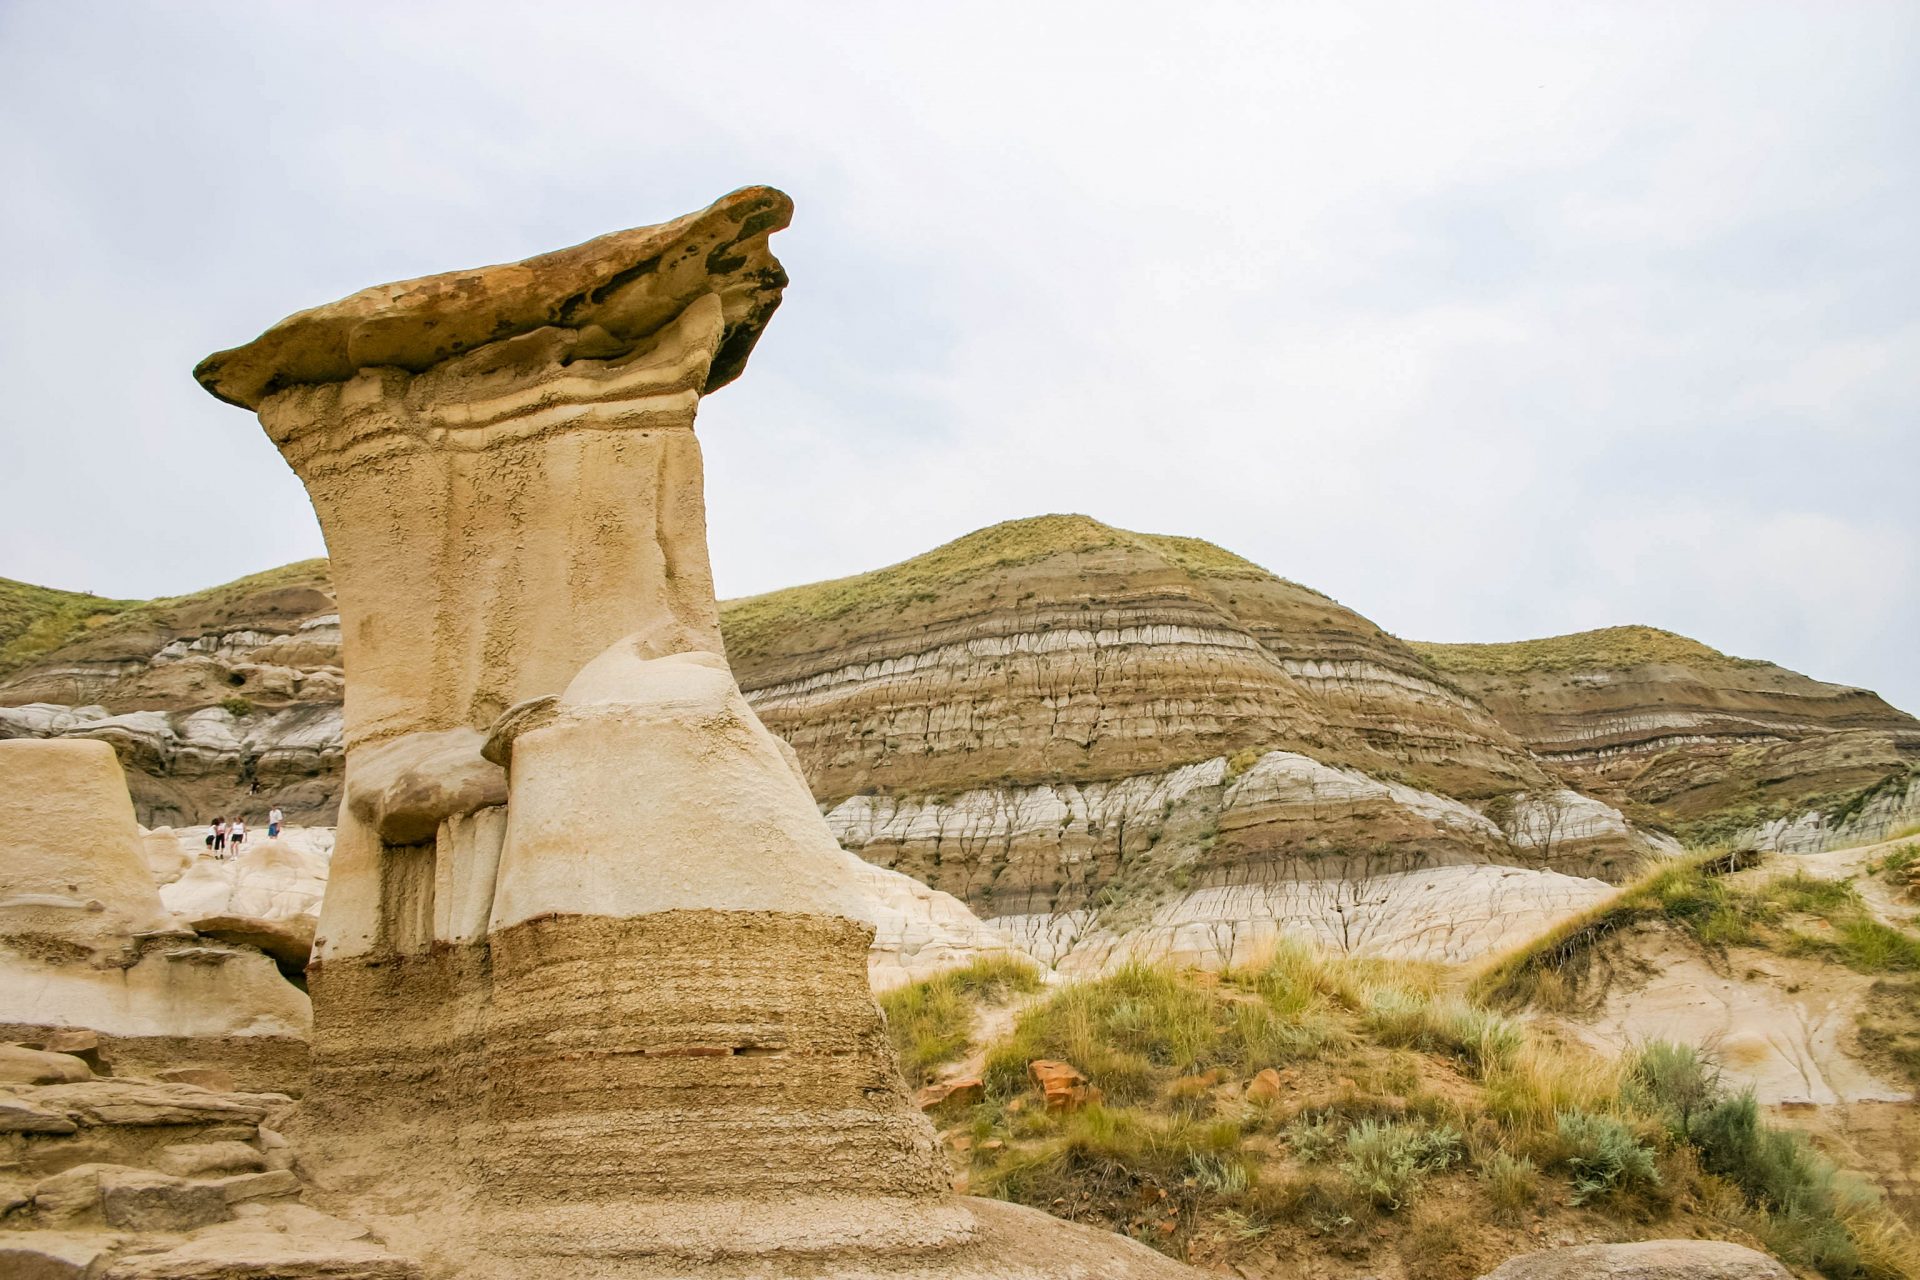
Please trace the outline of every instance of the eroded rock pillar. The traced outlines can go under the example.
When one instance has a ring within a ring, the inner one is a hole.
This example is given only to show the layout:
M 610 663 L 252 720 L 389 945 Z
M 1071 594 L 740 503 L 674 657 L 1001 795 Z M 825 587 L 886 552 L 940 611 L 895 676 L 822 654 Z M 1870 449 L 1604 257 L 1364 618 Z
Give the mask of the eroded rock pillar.
M 366 1219 L 437 1274 L 467 1277 L 733 1275 L 1145 1276 L 1171 1270 L 1143 1250 L 1009 1207 L 971 1207 L 953 1195 L 930 1125 L 909 1102 L 867 985 L 868 903 L 858 869 L 832 838 L 790 756 L 747 707 L 723 658 L 708 564 L 695 412 L 700 396 L 738 375 L 786 280 L 766 243 L 791 212 L 780 192 L 751 187 L 689 217 L 515 264 L 384 286 L 285 320 L 250 345 L 206 360 L 196 374 L 216 396 L 253 408 L 314 499 L 334 562 L 346 680 L 346 792 L 314 965 L 315 1067 L 302 1125 L 323 1206 Z

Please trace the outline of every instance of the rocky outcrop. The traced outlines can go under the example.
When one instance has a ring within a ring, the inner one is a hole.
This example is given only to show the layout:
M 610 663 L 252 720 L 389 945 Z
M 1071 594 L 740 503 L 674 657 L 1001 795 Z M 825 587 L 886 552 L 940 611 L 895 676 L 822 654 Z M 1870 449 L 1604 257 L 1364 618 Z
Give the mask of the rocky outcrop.
M 1868 691 L 1816 681 L 1770 663 L 1731 657 L 1686 638 L 1648 627 L 1620 627 L 1541 640 L 1502 644 L 1414 645 L 1433 666 L 1477 698 L 1550 769 L 1578 788 L 1695 839 L 1725 837 L 1812 810 L 1843 817 L 1869 792 L 1904 786 L 1920 756 L 1920 723 Z
M 146 1078 L 100 1077 L 77 1057 L 45 1052 L 41 1058 L 66 1060 L 60 1080 L 12 1081 L 0 1086 L 0 1206 L 0 1275 L 71 1280 L 294 1276 L 357 1280 L 419 1280 L 419 1265 L 380 1246 L 366 1227 L 318 1212 L 296 1201 L 302 1187 L 293 1148 L 274 1126 L 293 1104 L 288 1096 Z M 26 1051 L 14 1046 L 0 1045 L 0 1058 Z
M 289 978 L 303 984 L 329 869 L 334 832 L 325 828 L 289 828 L 277 839 L 261 839 L 220 857 L 205 847 L 197 832 L 177 833 L 165 830 L 148 834 L 148 843 L 168 842 L 185 862 L 162 878 L 159 897 L 178 922 L 203 937 L 251 946 L 269 955 Z
M 159 1065 L 218 1067 L 258 1086 L 299 1089 L 305 1071 L 309 1002 L 257 949 L 204 939 L 177 923 L 157 893 L 120 769 L 110 749 L 96 741 L 0 741 L 0 944 L 0 1034 L 12 1039 L 41 1039 L 80 1029 L 95 1034 L 102 1056 L 124 1071 Z
M 868 879 L 832 837 L 787 749 L 750 710 L 725 662 L 708 568 L 699 448 L 692 429 L 699 398 L 738 374 L 786 281 L 766 242 L 791 212 L 780 193 L 752 187 L 691 216 L 516 264 L 384 286 L 285 320 L 248 346 L 208 358 L 196 374 L 213 394 L 253 408 L 312 496 L 334 556 L 348 684 L 345 791 L 310 978 L 317 1014 L 313 1084 L 299 1119 L 334 1198 L 361 1208 L 436 1274 L 506 1278 L 581 1268 L 618 1276 L 815 1274 L 1000 1275 L 1017 1253 L 1023 1275 L 1185 1275 L 1139 1246 L 972 1209 L 954 1196 L 930 1126 L 907 1097 L 868 986 Z

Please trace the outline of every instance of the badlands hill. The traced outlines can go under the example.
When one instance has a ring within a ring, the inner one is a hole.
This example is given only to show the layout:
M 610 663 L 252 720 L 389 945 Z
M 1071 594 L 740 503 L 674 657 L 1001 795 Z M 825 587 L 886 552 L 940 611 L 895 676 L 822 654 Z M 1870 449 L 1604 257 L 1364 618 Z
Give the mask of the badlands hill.
M 0 737 L 76 736 L 108 741 L 122 758 L 140 820 L 150 826 L 191 824 L 246 806 L 259 816 L 277 802 L 293 821 L 331 824 L 336 809 L 341 751 L 339 633 L 326 561 L 310 559 L 188 595 L 144 601 L 113 600 L 0 579 Z
M 1427 661 L 1481 702 L 1544 763 L 1574 786 L 1699 842 L 1811 811 L 1842 818 L 1908 787 L 1913 763 L 1920 755 L 1920 724 L 1866 690 L 1823 683 L 1765 661 L 1732 657 L 1688 638 L 1649 627 L 1618 627 L 1560 637 L 1503 644 L 1415 644 Z
M 1830 820 L 1909 805 L 1920 724 L 1866 691 L 1831 685 L 1643 627 L 1498 646 L 1406 643 L 1326 596 L 1198 539 L 1131 533 L 1076 515 L 1009 521 L 874 572 L 726 603 L 722 612 L 731 660 L 757 712 L 795 747 L 832 824 L 847 846 L 965 899 L 979 911 L 1054 930 L 1074 911 L 1118 918 L 1167 909 L 1167 897 L 1440 868 L 1494 866 L 1619 881 L 1653 848 L 1824 810 Z M 77 736 L 110 741 L 127 767 L 142 822 L 179 825 L 278 802 L 295 822 L 330 823 L 338 796 L 341 686 L 338 626 L 324 561 L 306 561 L 181 598 L 124 602 L 0 581 L 0 736 Z

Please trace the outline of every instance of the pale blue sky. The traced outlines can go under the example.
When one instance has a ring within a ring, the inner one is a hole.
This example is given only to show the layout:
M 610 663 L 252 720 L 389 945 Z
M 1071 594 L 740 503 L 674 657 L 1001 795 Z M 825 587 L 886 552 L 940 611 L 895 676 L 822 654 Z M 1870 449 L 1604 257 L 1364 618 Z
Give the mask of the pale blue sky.
M 72 4 L 0 2 L 0 374 L 0 574 L 120 596 L 182 591 L 323 550 L 304 496 L 250 417 L 199 392 L 191 365 L 293 311 L 384 280 L 515 258 L 688 211 L 746 182 L 783 186 L 799 211 L 776 243 L 795 283 L 745 377 L 703 408 L 714 558 L 722 590 L 732 595 L 874 567 L 1001 518 L 1072 509 L 1130 528 L 1203 536 L 1330 593 L 1402 636 L 1486 641 L 1645 621 L 1920 707 L 1920 310 L 1920 10 L 1909 4 L 1137 5 Z

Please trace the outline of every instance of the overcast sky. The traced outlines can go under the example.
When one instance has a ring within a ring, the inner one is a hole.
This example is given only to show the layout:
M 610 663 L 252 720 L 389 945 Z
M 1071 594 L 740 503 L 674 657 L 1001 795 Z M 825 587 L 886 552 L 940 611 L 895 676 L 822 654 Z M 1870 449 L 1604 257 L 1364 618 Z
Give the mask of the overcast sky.
M 382 281 L 521 257 L 693 210 L 737 185 L 774 183 L 796 199 L 795 224 L 774 241 L 794 284 L 743 378 L 702 407 L 714 563 L 723 595 L 871 569 L 1006 517 L 1079 510 L 1121 527 L 1202 536 L 1333 595 L 1403 637 L 1495 641 L 1636 621 L 1920 705 L 1920 6 L 1909 4 L 981 4 L 73 4 L 0 0 L 0 575 L 125 597 L 190 590 L 324 550 L 305 495 L 248 413 L 214 402 L 190 380 L 193 363 L 292 312 Z

